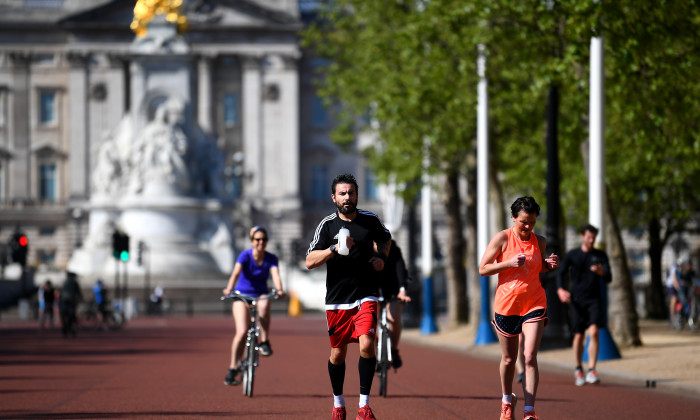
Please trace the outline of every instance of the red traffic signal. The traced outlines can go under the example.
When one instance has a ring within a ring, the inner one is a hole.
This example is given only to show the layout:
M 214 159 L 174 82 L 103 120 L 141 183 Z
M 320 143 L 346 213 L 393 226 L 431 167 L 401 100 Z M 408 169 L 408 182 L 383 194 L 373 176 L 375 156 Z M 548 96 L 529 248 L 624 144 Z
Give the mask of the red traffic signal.
M 25 247 L 28 245 L 28 240 L 26 236 L 24 235 L 22 235 L 18 238 L 18 242 L 20 246 Z

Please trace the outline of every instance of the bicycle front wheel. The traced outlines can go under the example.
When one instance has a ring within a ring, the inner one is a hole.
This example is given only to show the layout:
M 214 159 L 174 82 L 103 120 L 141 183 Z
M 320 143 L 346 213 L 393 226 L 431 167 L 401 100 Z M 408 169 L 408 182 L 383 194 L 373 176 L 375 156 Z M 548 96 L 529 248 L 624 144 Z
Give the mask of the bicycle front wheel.
M 243 369 L 242 373 L 243 377 L 243 392 L 245 396 L 251 397 L 253 396 L 254 378 L 255 373 L 255 369 L 257 362 L 257 349 L 256 351 L 257 344 L 255 341 L 251 341 L 247 347 L 246 360 Z
M 380 396 L 387 397 L 387 387 L 388 371 L 391 364 L 389 360 L 389 352 L 390 340 L 388 332 L 385 328 L 380 328 L 380 335 L 378 339 L 378 367 L 379 389 Z

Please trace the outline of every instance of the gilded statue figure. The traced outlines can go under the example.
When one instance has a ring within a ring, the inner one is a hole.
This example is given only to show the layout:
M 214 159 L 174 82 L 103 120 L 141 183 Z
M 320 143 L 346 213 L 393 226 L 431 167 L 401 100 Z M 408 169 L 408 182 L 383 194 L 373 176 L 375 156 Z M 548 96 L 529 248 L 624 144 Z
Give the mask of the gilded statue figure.
M 157 15 L 162 14 L 166 14 L 166 20 L 176 24 L 178 33 L 182 35 L 189 27 L 186 16 L 180 13 L 180 9 L 184 0 L 138 0 L 134 8 L 134 18 L 130 27 L 138 37 L 143 37 L 147 32 L 148 23 Z

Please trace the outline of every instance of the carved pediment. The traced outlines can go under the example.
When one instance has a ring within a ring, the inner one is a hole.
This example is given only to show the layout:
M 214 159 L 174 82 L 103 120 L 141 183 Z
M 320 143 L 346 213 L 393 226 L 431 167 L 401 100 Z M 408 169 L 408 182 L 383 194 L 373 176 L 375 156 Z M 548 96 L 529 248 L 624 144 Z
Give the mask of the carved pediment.
M 190 25 L 190 31 L 204 30 L 208 31 L 217 27 L 225 28 L 246 27 L 271 27 L 290 26 L 290 29 L 299 29 L 301 22 L 297 17 L 284 12 L 271 9 L 260 4 L 253 0 L 190 0 L 184 2 L 182 10 Z M 128 30 L 130 24 L 133 18 L 133 10 L 135 2 L 131 0 L 115 0 L 69 16 L 61 20 L 62 25 L 69 28 L 84 28 L 113 27 L 118 26 Z

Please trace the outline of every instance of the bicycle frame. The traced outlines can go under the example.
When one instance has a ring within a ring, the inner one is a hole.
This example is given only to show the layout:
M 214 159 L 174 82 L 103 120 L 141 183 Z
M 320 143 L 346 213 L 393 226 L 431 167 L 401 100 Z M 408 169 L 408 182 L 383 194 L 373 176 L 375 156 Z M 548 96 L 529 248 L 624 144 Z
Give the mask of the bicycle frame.
M 242 389 L 245 396 L 252 397 L 253 395 L 254 377 L 256 368 L 259 364 L 259 337 L 260 333 L 259 316 L 257 309 L 257 301 L 278 297 L 277 291 L 273 290 L 269 293 L 262 296 L 251 296 L 242 294 L 236 291 L 232 295 L 220 297 L 222 301 L 228 299 L 243 301 L 248 305 L 250 320 L 250 324 L 246 338 L 246 343 L 245 356 L 241 363 L 242 381 L 243 385 Z

